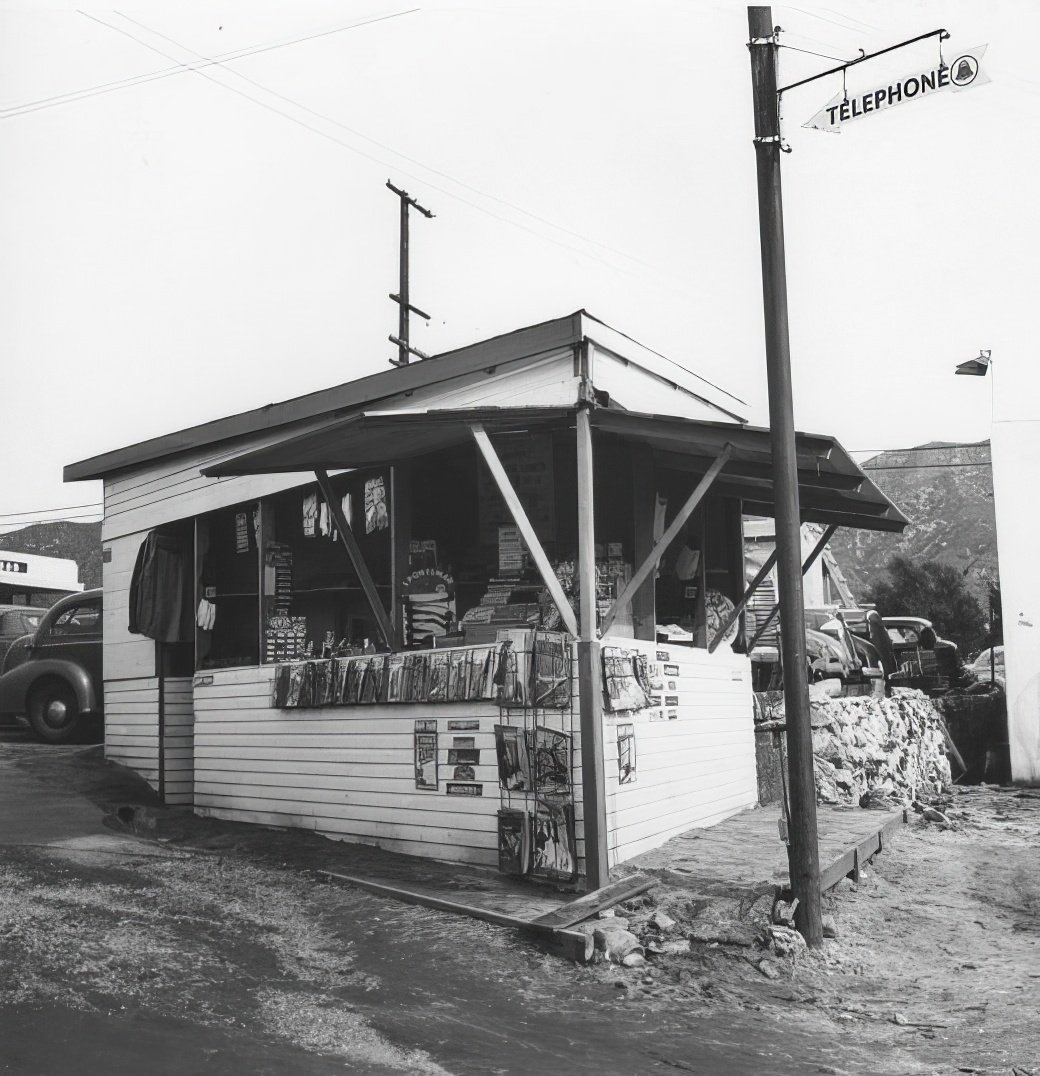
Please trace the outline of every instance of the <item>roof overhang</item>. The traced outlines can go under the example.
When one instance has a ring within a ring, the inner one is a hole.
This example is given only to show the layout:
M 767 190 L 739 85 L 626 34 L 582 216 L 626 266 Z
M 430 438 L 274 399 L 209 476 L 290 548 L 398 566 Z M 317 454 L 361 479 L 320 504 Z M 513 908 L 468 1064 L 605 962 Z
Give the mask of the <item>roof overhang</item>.
M 701 401 L 714 412 L 741 422 L 747 406 L 734 396 L 680 364 L 635 341 L 582 309 L 567 315 L 438 354 L 430 361 L 419 361 L 357 378 L 333 387 L 177 431 L 67 465 L 64 469 L 64 481 L 99 479 L 219 445 L 332 419 L 368 408 L 395 406 L 412 394 L 440 386 L 461 385 L 476 376 L 491 379 L 558 352 L 576 349 L 585 342 Z
M 316 470 L 357 469 L 412 459 L 471 441 L 471 426 L 478 423 L 490 435 L 573 428 L 576 408 L 519 407 L 358 412 L 203 469 L 204 476 L 221 477 Z M 733 451 L 713 490 L 743 500 L 749 514 L 773 516 L 775 499 L 769 429 L 732 423 L 699 421 L 596 407 L 589 412 L 591 425 L 599 434 L 650 447 L 660 467 L 703 473 L 728 442 Z M 886 531 L 900 532 L 910 522 L 866 476 L 834 438 L 798 432 L 796 446 L 802 521 Z

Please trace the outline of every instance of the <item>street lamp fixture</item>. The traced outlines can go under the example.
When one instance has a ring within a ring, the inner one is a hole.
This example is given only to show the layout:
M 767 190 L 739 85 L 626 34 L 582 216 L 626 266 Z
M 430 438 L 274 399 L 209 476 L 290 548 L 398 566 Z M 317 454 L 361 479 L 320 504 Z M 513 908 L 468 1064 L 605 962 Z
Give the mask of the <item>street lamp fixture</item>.
M 991 350 L 980 350 L 980 355 L 976 358 L 967 361 L 956 366 L 955 373 L 959 375 L 976 376 L 985 377 L 991 365 Z

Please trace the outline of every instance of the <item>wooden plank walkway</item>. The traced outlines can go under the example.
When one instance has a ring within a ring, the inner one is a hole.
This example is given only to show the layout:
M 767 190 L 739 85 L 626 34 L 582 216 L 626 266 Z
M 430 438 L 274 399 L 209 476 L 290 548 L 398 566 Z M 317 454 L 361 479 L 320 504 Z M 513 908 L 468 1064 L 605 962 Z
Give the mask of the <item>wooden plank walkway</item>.
M 592 939 L 571 928 L 599 908 L 649 888 L 654 879 L 663 884 L 680 885 L 708 898 L 756 895 L 788 886 L 787 848 L 780 839 L 778 806 L 747 810 L 710 828 L 690 830 L 668 841 L 664 846 L 630 860 L 613 871 L 614 882 L 593 897 L 579 897 L 478 867 L 439 862 L 363 846 L 345 845 L 329 856 L 319 875 L 333 882 L 350 885 L 389 897 L 538 933 L 540 943 L 572 960 L 584 961 L 592 957 Z M 883 848 L 888 837 L 905 823 L 905 813 L 820 807 L 818 813 L 822 888 L 827 890 Z
M 710 828 L 690 830 L 671 839 L 665 845 L 628 861 L 619 869 L 641 871 L 709 895 L 723 895 L 734 890 L 761 891 L 770 886 L 789 886 L 787 850 L 779 835 L 780 806 L 775 805 L 744 811 Z M 818 825 L 822 889 L 827 890 L 881 849 L 886 839 L 904 824 L 904 813 L 861 809 L 818 807 Z

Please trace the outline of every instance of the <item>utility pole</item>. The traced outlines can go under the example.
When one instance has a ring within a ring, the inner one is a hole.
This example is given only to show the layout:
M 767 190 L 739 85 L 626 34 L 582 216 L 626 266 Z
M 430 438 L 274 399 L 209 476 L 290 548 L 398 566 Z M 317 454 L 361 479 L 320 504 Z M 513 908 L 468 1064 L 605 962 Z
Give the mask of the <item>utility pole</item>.
M 809 704 L 801 563 L 800 515 L 792 389 L 780 162 L 781 146 L 777 84 L 777 44 L 770 7 L 749 6 L 748 11 L 757 169 L 771 445 L 774 471 L 776 548 L 779 583 L 782 664 L 786 714 L 791 823 L 789 829 L 789 873 L 793 894 L 799 900 L 796 923 L 809 946 L 820 946 L 823 942 L 816 798 Z
M 412 353 L 422 359 L 431 358 L 428 354 L 410 346 L 409 327 L 409 316 L 412 311 L 429 322 L 430 316 L 418 308 L 410 304 L 409 285 L 409 210 L 412 206 L 428 218 L 433 218 L 434 214 L 422 206 L 405 191 L 395 186 L 388 180 L 385 186 L 400 198 L 400 281 L 398 294 L 390 293 L 389 297 L 399 305 L 399 327 L 397 336 L 390 335 L 388 340 L 398 345 L 398 358 L 389 360 L 395 366 L 405 366 L 409 364 L 409 357 Z

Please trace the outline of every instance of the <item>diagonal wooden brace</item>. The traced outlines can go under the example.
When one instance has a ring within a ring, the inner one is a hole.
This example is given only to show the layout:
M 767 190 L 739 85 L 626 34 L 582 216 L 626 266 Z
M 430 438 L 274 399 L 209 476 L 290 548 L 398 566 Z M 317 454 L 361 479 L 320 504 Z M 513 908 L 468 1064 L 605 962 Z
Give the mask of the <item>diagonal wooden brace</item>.
M 803 564 L 801 571 L 803 576 L 823 551 L 838 527 L 836 524 L 831 524 L 827 528 L 815 547 Z M 749 653 L 767 629 L 779 611 L 779 604 L 776 604 L 749 643 L 747 648 Z
M 346 519 L 339 501 L 334 493 L 326 470 L 315 470 L 315 475 L 323 495 L 328 505 L 339 534 L 353 565 L 385 643 L 392 649 L 396 649 L 395 635 L 392 623 L 383 605 L 358 543 Z
M 546 587 L 558 609 L 567 631 L 574 636 L 578 636 L 578 625 L 572 606 L 566 597 L 546 554 L 491 441 L 483 426 L 478 423 L 471 423 L 470 429 L 475 441 L 518 528 Z
M 720 627 L 709 644 L 708 652 L 713 653 L 764 579 L 772 569 L 778 557 L 778 552 L 775 547 L 737 603 L 733 611 Z
M 656 568 L 662 556 L 707 492 L 733 453 L 733 445 L 727 442 L 671 523 L 615 601 L 601 622 L 600 635 L 605 637 L 616 617 L 631 601 L 633 597 L 648 577 Z

